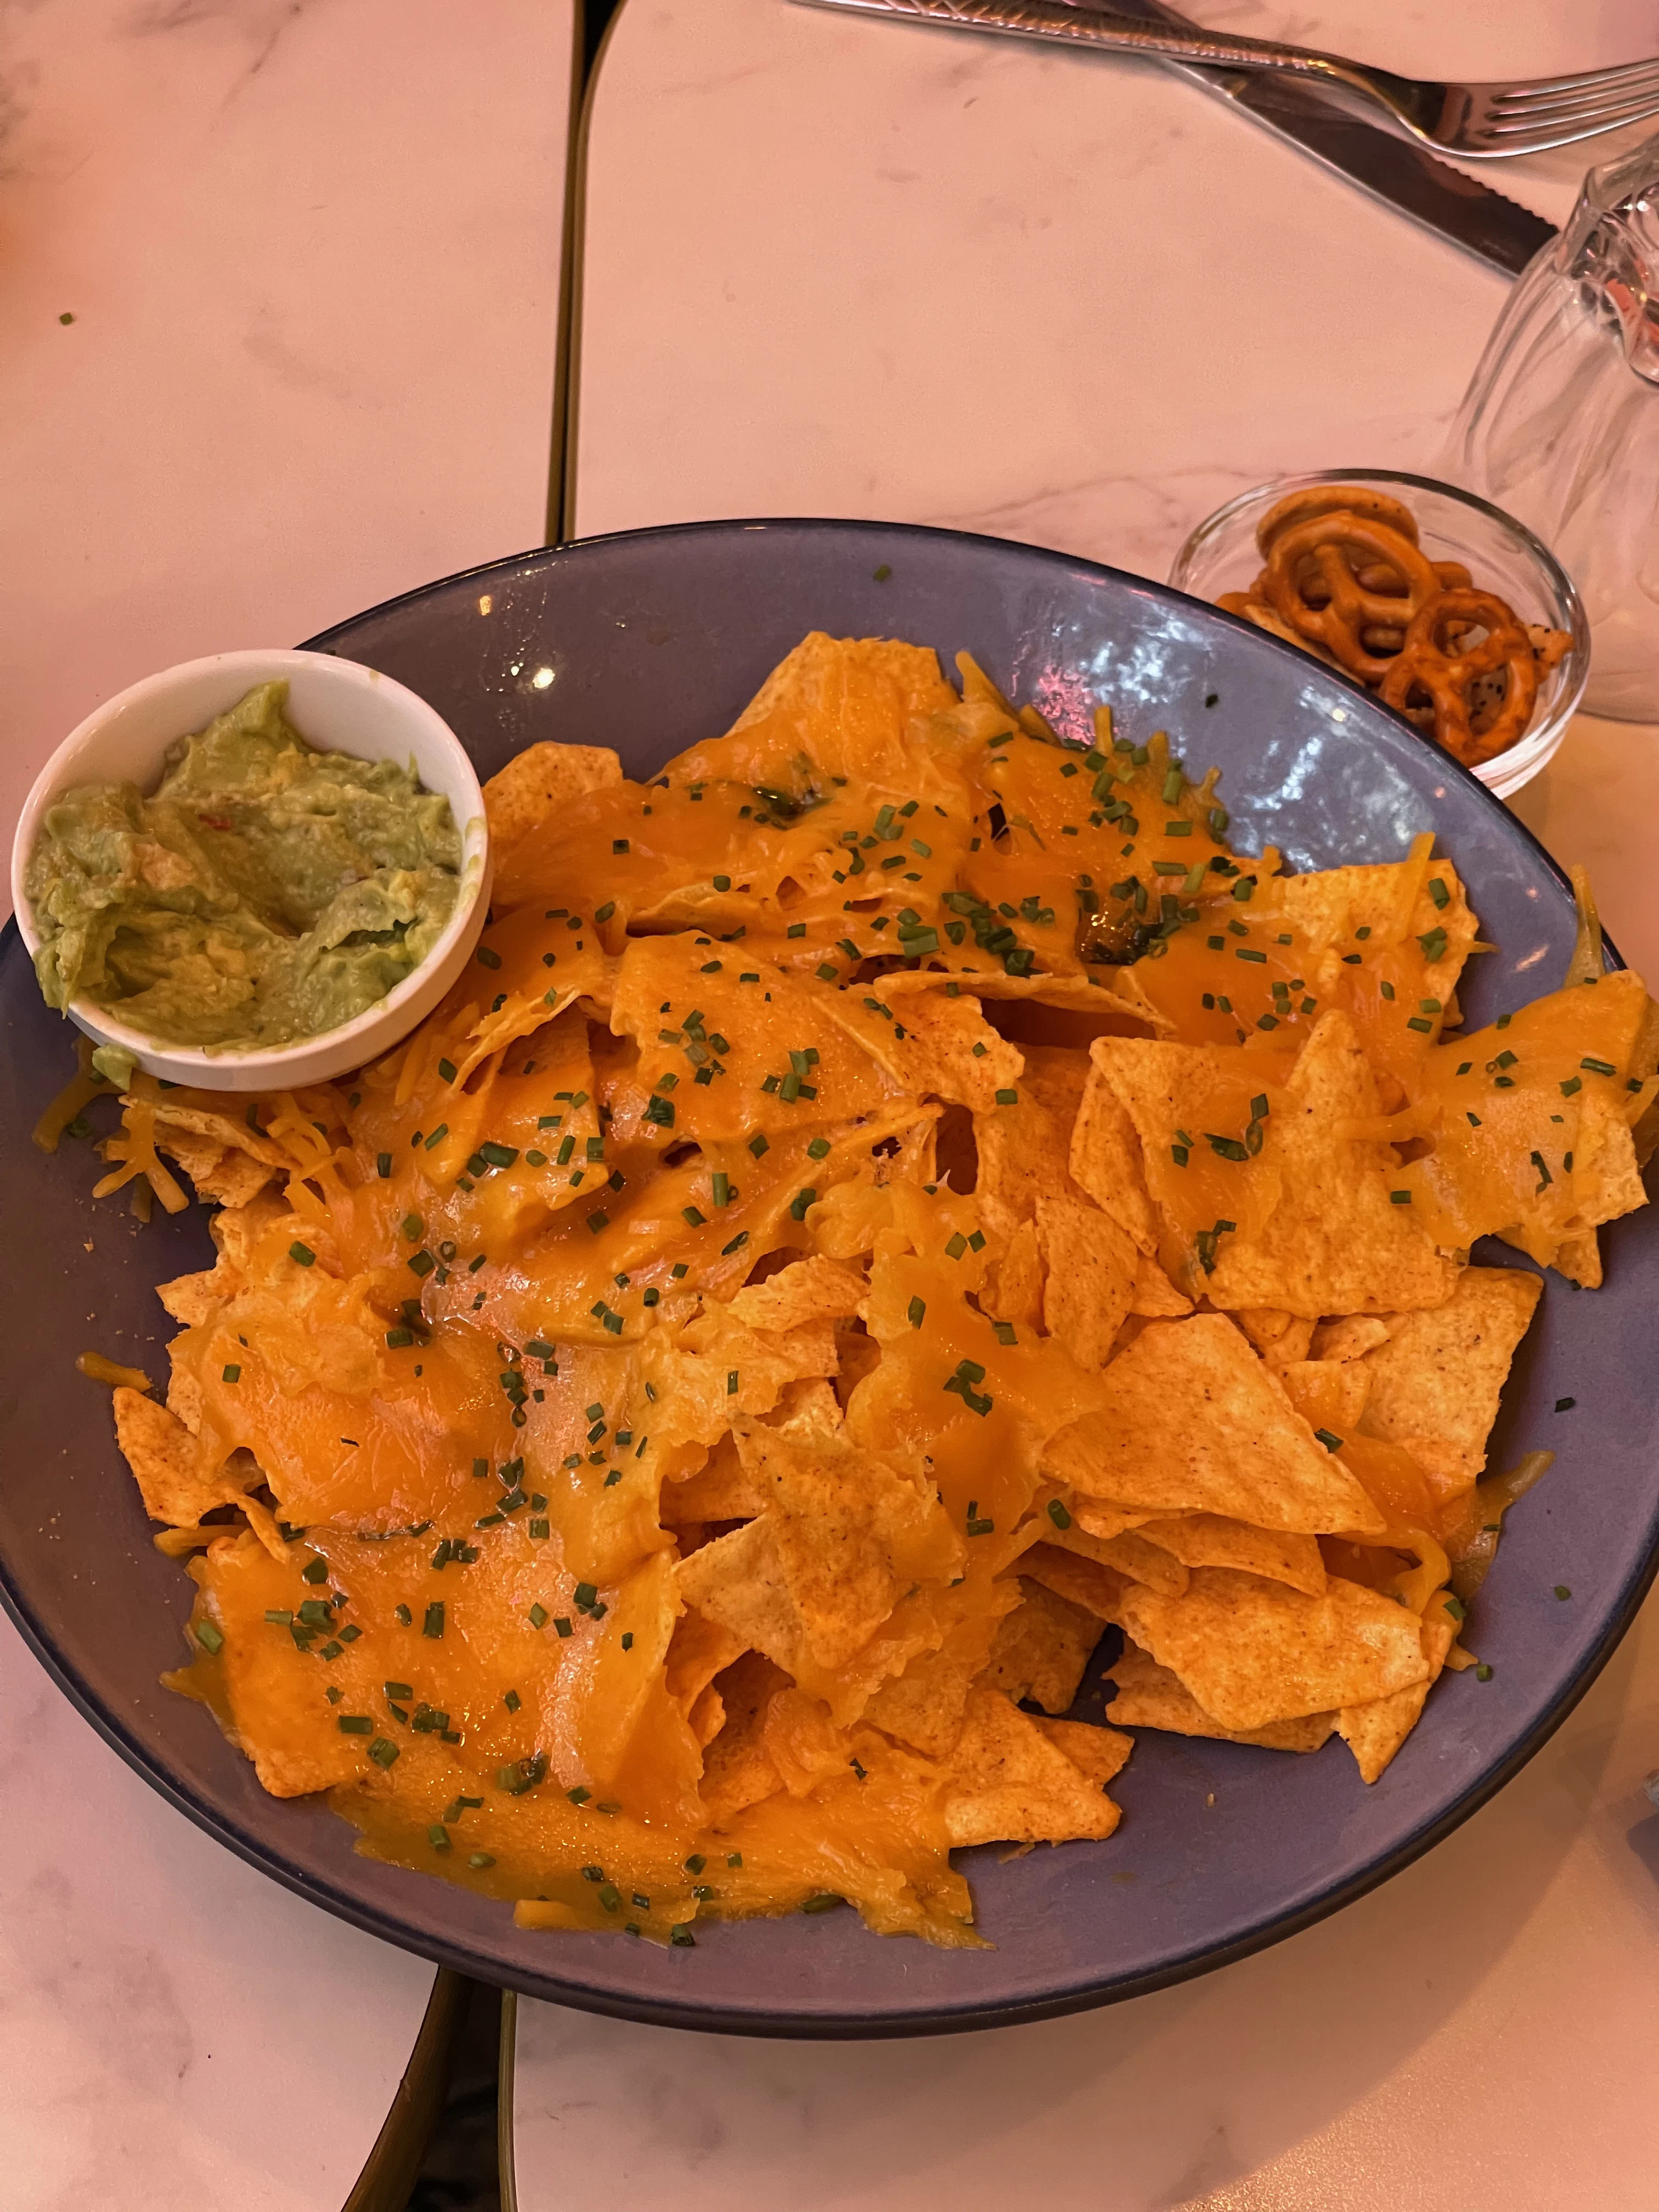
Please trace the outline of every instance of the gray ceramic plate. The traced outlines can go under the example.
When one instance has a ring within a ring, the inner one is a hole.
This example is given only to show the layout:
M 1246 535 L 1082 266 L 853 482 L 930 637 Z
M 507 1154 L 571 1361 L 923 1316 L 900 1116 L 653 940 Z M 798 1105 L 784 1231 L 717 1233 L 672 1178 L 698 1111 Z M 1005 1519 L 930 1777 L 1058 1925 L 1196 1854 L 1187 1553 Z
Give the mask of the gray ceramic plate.
M 1243 1955 L 1334 1910 L 1420 1855 L 1513 1774 L 1582 1695 L 1632 1618 L 1654 1571 L 1659 1510 L 1649 1370 L 1659 1293 L 1659 1231 L 1642 1215 L 1612 1229 L 1605 1290 L 1584 1295 L 1553 1279 L 1508 1391 L 1494 1455 L 1552 1444 L 1559 1463 L 1520 1508 L 1480 1604 L 1475 1639 L 1494 1676 L 1445 1678 L 1400 1758 L 1370 1790 L 1340 1746 L 1310 1759 L 1146 1735 L 1118 1790 L 1126 1814 L 1117 1837 L 999 1864 L 993 1851 L 969 1855 L 989 1951 L 951 1954 L 866 1936 L 850 1912 L 702 1929 L 696 1949 L 672 1952 L 612 1937 L 520 1934 L 505 1909 L 432 1879 L 357 1857 L 349 1829 L 319 1803 L 270 1799 L 204 1711 L 156 1686 L 179 1657 L 190 1585 L 158 1553 L 110 1432 L 106 1401 L 70 1364 L 87 1345 L 160 1371 L 169 1328 L 151 1286 L 211 1256 L 199 1212 L 138 1229 L 121 1209 L 90 1201 L 94 1163 L 73 1143 L 45 1161 L 28 1131 L 70 1067 L 69 1031 L 41 1006 L 14 925 L 0 953 L 0 1224 L 9 1310 L 0 1358 L 6 1458 L 0 1491 L 0 1594 L 64 1691 L 135 1768 L 200 1825 L 299 1893 L 399 1945 L 552 2000 L 661 2022 L 774 2034 L 879 2035 L 975 2027 L 1086 2006 L 1155 1987 Z M 1497 955 L 1475 963 L 1468 1012 L 1480 1022 L 1556 983 L 1573 940 L 1572 908 L 1560 873 L 1524 830 L 1464 771 L 1322 665 L 1213 610 L 1146 581 L 1038 550 L 951 533 L 859 523 L 790 521 L 671 528 L 542 551 L 435 584 L 313 641 L 399 678 L 447 715 L 485 774 L 543 737 L 613 744 L 635 775 L 729 722 L 769 669 L 808 629 L 895 635 L 975 653 L 1008 690 L 1079 737 L 1097 698 L 1138 738 L 1161 726 L 1195 769 L 1217 762 L 1241 842 L 1275 842 L 1297 867 L 1397 859 L 1426 827 L 1458 865 Z

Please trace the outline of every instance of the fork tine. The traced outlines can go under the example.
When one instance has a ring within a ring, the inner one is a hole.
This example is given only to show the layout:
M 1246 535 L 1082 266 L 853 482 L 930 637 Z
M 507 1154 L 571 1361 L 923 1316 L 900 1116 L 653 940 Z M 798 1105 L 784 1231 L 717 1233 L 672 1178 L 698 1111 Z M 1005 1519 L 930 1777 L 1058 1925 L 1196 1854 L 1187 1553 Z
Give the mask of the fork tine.
M 1576 118 L 1570 122 L 1549 125 L 1487 125 L 1479 132 L 1469 150 L 1477 150 L 1481 146 L 1516 155 L 1543 151 L 1618 128 L 1659 112 L 1659 90 L 1604 116 Z
M 1608 102 L 1659 82 L 1659 57 L 1650 62 L 1632 62 L 1623 69 L 1612 69 L 1598 77 L 1566 77 L 1529 84 L 1506 84 L 1503 89 L 1484 85 L 1493 114 L 1540 118 Z
M 1583 123 L 1596 123 L 1602 128 L 1611 127 L 1611 118 L 1630 117 L 1647 111 L 1659 96 L 1659 73 L 1644 85 L 1633 87 L 1620 96 L 1554 110 L 1519 112 L 1495 110 L 1488 114 L 1486 128 L 1509 132 L 1571 126 Z
M 1640 76 L 1659 66 L 1659 56 L 1647 56 L 1601 70 L 1497 83 L 1490 82 L 1480 88 L 1494 100 L 1507 98 L 1523 100 L 1535 97 L 1543 100 L 1600 88 L 1617 88 L 1622 82 Z

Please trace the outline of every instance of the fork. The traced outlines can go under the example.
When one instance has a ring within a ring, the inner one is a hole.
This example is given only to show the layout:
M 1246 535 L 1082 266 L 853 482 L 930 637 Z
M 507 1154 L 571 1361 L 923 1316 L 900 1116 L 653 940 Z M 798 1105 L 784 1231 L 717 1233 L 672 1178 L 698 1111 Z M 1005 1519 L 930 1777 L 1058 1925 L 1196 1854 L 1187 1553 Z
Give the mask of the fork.
M 1205 67 L 1279 70 L 1378 102 L 1408 133 L 1436 149 L 1471 160 L 1531 154 L 1590 137 L 1659 112 L 1659 56 L 1607 69 L 1535 79 L 1465 83 L 1415 80 L 1319 51 L 1173 23 L 1153 23 L 1059 0 L 827 0 L 828 4 L 885 15 L 955 23 L 969 27 L 1167 58 Z

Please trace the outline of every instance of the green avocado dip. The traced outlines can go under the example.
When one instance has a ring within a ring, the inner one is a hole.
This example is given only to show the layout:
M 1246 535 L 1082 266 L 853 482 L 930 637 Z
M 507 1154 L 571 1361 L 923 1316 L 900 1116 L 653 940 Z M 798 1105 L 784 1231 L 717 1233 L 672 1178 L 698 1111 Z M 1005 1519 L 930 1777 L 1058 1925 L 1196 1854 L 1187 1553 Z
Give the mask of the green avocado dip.
M 380 1000 L 427 957 L 455 909 L 462 846 L 448 800 L 424 790 L 411 768 L 313 750 L 285 719 L 286 682 L 260 684 L 208 727 L 169 746 L 160 786 L 148 797 L 130 783 L 89 783 L 68 789 L 51 805 L 26 872 L 25 888 L 40 941 L 34 964 L 46 1002 L 58 1009 L 83 996 L 162 1043 L 240 1050 L 279 1047 L 333 1030 Z

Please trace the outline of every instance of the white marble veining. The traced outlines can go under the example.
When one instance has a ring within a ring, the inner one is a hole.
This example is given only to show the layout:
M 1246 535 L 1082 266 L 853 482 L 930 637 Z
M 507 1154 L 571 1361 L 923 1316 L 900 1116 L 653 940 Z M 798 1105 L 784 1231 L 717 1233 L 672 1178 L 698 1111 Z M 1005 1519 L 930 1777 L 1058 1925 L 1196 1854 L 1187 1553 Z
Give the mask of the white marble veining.
M 470 9 L 448 0 L 10 0 L 0 8 L 0 826 L 8 844 L 21 796 L 52 747 L 99 700 L 168 662 L 230 647 L 291 643 L 382 598 L 544 538 L 574 18 L 572 0 L 499 0 Z
M 583 532 L 711 515 L 828 513 L 963 525 L 1060 546 L 1158 575 L 1188 526 L 1225 495 L 1282 469 L 1364 461 L 1427 469 L 1504 292 L 1502 278 L 1351 191 L 1156 68 L 836 17 L 765 0 L 628 0 L 598 86 L 587 178 L 575 520 Z M 796 2045 L 684 2036 L 522 2002 L 515 2106 L 520 2206 L 550 2212 L 579 2187 L 592 2212 L 989 2212 L 1036 2203 L 1070 2212 L 1645 2212 L 1656 2199 L 1650 2059 L 1659 2030 L 1659 1823 L 1639 1784 L 1659 1759 L 1659 1599 L 1575 1713 L 1516 1783 L 1427 1858 L 1337 1917 L 1225 1972 L 1095 2015 L 939 2042 Z M 1385 12 L 1362 0 L 1194 0 L 1206 20 L 1334 46 L 1424 75 L 1501 76 L 1621 61 L 1659 42 L 1636 0 L 1569 11 L 1547 0 L 1417 0 Z M 1610 927 L 1636 962 L 1659 974 L 1659 916 L 1644 834 L 1659 806 L 1659 734 L 1583 720 L 1516 809 L 1560 855 L 1589 862 Z M 1491 179 L 1557 221 L 1605 143 L 1504 168 Z
M 3 1615 L 0 1619 L 0 2107 L 5 2113 L 0 2202 L 8 2212 L 337 2212 L 373 2145 L 409 2056 L 433 1982 L 432 1966 L 325 1916 L 245 1864 L 177 1814 L 119 1760 L 61 1695 Z

